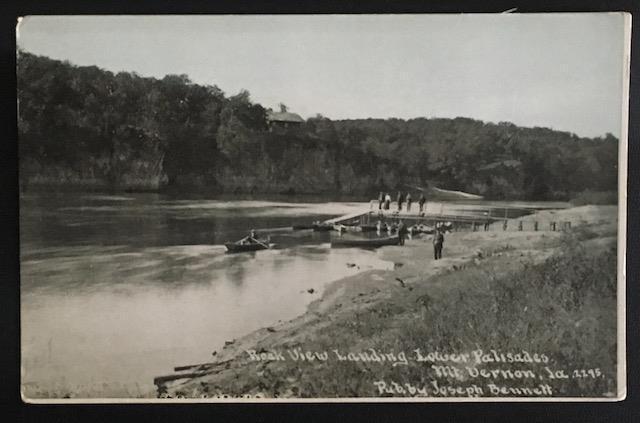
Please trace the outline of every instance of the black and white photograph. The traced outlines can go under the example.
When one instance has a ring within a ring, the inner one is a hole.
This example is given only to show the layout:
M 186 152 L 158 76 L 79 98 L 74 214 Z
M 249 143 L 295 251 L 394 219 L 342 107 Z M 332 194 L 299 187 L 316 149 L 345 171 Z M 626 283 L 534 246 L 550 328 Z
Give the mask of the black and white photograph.
M 16 26 L 16 55 L 19 191 L 21 396 L 26 403 L 171 402 L 301 402 L 620 401 L 626 397 L 625 305 L 626 185 L 631 15 L 619 13 L 204 15 L 35 15 L 21 17 Z

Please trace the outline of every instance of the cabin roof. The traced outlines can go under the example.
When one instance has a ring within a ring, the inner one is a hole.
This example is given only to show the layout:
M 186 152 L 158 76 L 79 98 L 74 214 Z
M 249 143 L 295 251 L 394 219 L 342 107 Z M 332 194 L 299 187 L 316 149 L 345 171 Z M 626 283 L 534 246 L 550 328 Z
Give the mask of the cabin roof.
M 294 113 L 288 112 L 277 112 L 269 111 L 267 114 L 267 120 L 273 122 L 273 121 L 278 122 L 284 122 L 301 123 L 305 120 L 299 115 Z

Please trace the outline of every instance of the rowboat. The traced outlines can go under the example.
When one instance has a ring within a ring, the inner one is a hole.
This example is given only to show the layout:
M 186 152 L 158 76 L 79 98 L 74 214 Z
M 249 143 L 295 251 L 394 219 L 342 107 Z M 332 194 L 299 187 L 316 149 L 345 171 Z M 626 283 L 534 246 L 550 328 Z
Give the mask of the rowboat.
M 349 225 L 337 224 L 333 226 L 335 230 L 342 233 L 347 232 L 353 233 L 364 232 L 377 231 L 377 225 Z
M 303 230 L 314 229 L 314 225 L 312 224 L 300 224 L 296 225 L 293 225 L 292 228 L 294 230 Z
M 431 226 L 430 226 L 423 224 L 420 224 L 412 226 L 409 229 L 409 233 L 414 234 L 420 233 L 431 234 L 433 233 L 435 229 Z
M 330 231 L 334 229 L 334 225 L 333 224 L 315 223 L 312 226 L 313 230 L 316 231 Z
M 227 253 L 234 253 L 255 251 L 268 249 L 272 248 L 276 245 L 268 242 L 270 240 L 256 240 L 253 242 L 247 241 L 244 239 L 231 243 L 226 243 L 224 244 L 227 249 Z
M 356 239 L 352 238 L 336 238 L 331 241 L 331 247 L 351 247 L 374 248 L 391 245 L 398 245 L 399 241 L 399 236 L 389 236 L 391 237 L 377 238 L 369 238 L 371 239 L 363 238 Z
M 370 224 L 368 225 L 360 225 L 360 231 L 365 232 L 377 231 L 377 225 L 374 225 Z

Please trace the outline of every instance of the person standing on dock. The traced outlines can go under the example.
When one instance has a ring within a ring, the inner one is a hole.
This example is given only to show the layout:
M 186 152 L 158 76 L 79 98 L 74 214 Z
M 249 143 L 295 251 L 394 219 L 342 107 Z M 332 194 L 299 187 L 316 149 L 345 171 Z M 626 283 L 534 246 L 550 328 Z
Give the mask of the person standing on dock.
M 407 206 L 406 210 L 408 211 L 406 212 L 410 212 L 412 202 L 412 198 L 410 193 L 407 193 L 406 200 Z
M 379 203 L 379 210 L 382 210 L 382 208 L 384 200 L 384 193 L 381 191 L 380 191 L 378 199 Z
M 422 213 L 423 213 L 425 202 L 426 204 L 426 199 L 423 192 L 421 192 L 418 203 L 419 203 L 419 212 Z
M 435 232 L 433 236 L 434 257 L 435 261 L 442 258 L 442 252 L 444 240 L 444 231 L 440 228 L 438 228 Z
M 389 193 L 387 193 L 385 197 L 385 210 L 389 210 L 390 208 L 391 201 L 391 197 Z
M 398 191 L 397 200 L 398 211 L 401 211 L 402 209 L 403 199 L 404 201 L 403 195 L 401 191 Z

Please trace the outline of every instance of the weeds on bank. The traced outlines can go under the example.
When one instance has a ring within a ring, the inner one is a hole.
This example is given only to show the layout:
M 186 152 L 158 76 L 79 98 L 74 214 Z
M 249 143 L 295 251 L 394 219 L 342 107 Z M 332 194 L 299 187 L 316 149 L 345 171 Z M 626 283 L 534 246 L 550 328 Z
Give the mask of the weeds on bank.
M 484 252 L 486 256 L 458 271 L 446 272 L 413 286 L 412 290 L 400 286 L 391 298 L 366 305 L 366 295 L 356 297 L 353 301 L 363 301 L 351 313 L 328 313 L 331 323 L 301 341 L 280 345 L 280 349 L 299 348 L 310 351 L 365 351 L 370 348 L 380 351 L 411 354 L 417 347 L 426 352 L 461 353 L 481 349 L 487 351 L 544 353 L 549 357 L 549 367 L 570 373 L 574 370 L 597 368 L 604 374 L 602 378 L 573 378 L 553 382 L 554 396 L 602 396 L 616 391 L 616 243 L 594 249 L 585 247 L 584 240 L 597 236 L 588 230 L 577 230 L 565 235 L 559 240 L 561 253 L 536 265 L 514 254 L 496 254 L 502 252 L 512 252 L 513 248 L 507 246 Z M 429 365 L 394 366 L 371 363 L 332 360 L 327 362 L 303 363 L 290 361 L 253 364 L 223 384 L 228 393 L 259 392 L 267 397 L 375 397 L 380 395 L 373 382 L 380 380 L 396 380 L 420 386 L 435 378 Z M 498 367 L 504 370 L 523 369 L 520 363 L 501 363 Z M 519 385 L 534 387 L 539 380 L 522 380 Z M 441 385 L 462 383 L 452 379 L 437 379 Z
M 554 382 L 554 396 L 599 396 L 616 391 L 616 251 L 614 246 L 595 251 L 588 250 L 580 240 L 589 237 L 587 232 L 566 235 L 561 241 L 561 254 L 536 265 L 524 262 L 509 266 L 507 271 L 500 271 L 504 264 L 473 266 L 462 271 L 446 274 L 406 295 L 404 305 L 401 300 L 385 302 L 373 308 L 361 311 L 354 320 L 337 322 L 303 347 L 314 349 L 338 349 L 360 351 L 370 347 L 380 351 L 411 352 L 417 348 L 424 351 L 467 352 L 478 349 L 517 353 L 523 351 L 543 353 L 550 357 L 550 366 L 570 373 L 574 370 L 600 368 L 603 378 L 573 378 Z M 380 396 L 372 382 L 383 379 L 399 380 L 419 385 L 434 377 L 429 366 L 381 366 L 376 363 L 334 362 L 329 365 L 306 368 L 295 381 L 301 396 L 317 397 L 346 396 Z M 523 366 L 507 362 L 499 368 L 514 370 Z M 523 381 L 523 386 L 536 386 L 540 381 Z M 441 384 L 460 384 L 455 380 L 440 380 Z

